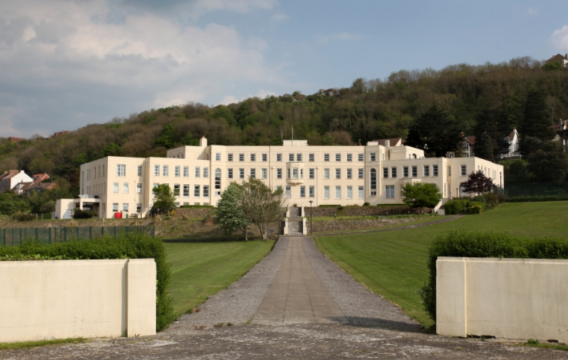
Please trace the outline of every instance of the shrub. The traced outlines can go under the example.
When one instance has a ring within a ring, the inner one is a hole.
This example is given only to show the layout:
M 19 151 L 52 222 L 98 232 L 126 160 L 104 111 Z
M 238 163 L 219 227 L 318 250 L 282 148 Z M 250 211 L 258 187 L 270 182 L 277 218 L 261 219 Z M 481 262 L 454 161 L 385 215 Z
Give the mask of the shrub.
M 370 203 L 368 202 L 366 202 L 362 205 L 365 206 L 370 206 Z
M 340 206 L 336 209 L 339 211 L 343 211 L 344 209 L 344 207 L 342 206 Z
M 340 206 L 341 205 L 320 205 L 317 207 L 331 207 L 336 208 Z
M 455 200 L 451 200 L 444 204 L 444 209 L 446 214 L 448 215 L 461 213 L 465 211 L 467 206 L 467 200 L 456 199 Z
M 147 235 L 138 233 L 130 233 L 117 238 L 105 237 L 98 239 L 79 241 L 69 241 L 50 245 L 37 242 L 26 242 L 19 246 L 0 248 L 0 261 L 28 260 L 57 259 L 67 260 L 84 259 L 123 259 L 154 258 L 156 263 L 157 279 L 156 331 L 164 330 L 174 320 L 173 309 L 170 298 L 167 294 L 170 278 L 170 268 L 166 261 L 166 255 L 163 243 L 160 239 L 155 239 Z
M 183 205 L 179 207 L 182 208 L 216 208 L 212 205 Z
M 474 206 L 469 206 L 467 209 L 467 213 L 470 214 L 481 214 L 482 212 L 482 207 L 478 205 L 472 205 Z
M 507 198 L 506 201 L 509 202 L 533 202 L 554 201 L 564 201 L 568 200 L 568 196 L 564 195 L 555 195 L 551 196 L 523 196 L 511 198 Z
M 526 258 L 549 259 L 568 259 L 568 239 L 549 238 L 535 239 L 523 238 L 505 233 L 489 232 L 471 232 L 457 231 L 438 236 L 430 246 L 427 264 L 430 278 L 421 291 L 421 295 L 424 307 L 434 321 L 436 320 L 436 261 L 438 257 L 479 257 L 502 258 Z
M 36 218 L 34 214 L 28 213 L 17 212 L 12 215 L 12 217 L 13 219 L 19 221 L 30 221 L 35 219 Z
M 73 219 L 88 219 L 93 217 L 98 216 L 97 212 L 88 210 L 89 211 L 85 211 L 80 209 L 74 209 L 73 214 Z

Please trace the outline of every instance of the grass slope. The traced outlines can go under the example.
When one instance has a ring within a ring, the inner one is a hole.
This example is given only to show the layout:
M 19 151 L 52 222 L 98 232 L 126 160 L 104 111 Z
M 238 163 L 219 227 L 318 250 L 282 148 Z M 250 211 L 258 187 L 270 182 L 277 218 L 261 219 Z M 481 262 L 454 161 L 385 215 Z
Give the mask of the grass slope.
M 568 202 L 543 202 L 539 203 L 506 203 L 491 211 L 478 215 L 469 215 L 455 221 L 414 229 L 376 233 L 329 237 L 316 237 L 316 243 L 322 251 L 357 280 L 363 283 L 372 291 L 401 306 L 406 313 L 417 320 L 426 328 L 434 324 L 424 310 L 418 292 L 427 280 L 427 271 L 426 264 L 429 245 L 436 236 L 445 232 L 463 229 L 469 231 L 504 231 L 522 236 L 533 237 L 553 236 L 558 237 L 568 237 Z
M 226 288 L 245 274 L 249 269 L 263 258 L 271 249 L 274 243 L 273 241 L 250 241 L 246 242 L 189 243 L 165 244 L 168 263 L 170 263 L 172 272 L 170 288 L 170 294 L 173 300 L 174 312 L 177 316 L 182 314 L 202 303 L 210 296 Z

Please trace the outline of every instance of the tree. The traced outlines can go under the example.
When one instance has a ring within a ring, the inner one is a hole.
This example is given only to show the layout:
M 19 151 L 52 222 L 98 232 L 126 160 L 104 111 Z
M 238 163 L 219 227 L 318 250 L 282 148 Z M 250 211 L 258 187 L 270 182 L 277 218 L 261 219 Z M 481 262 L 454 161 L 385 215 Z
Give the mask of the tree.
M 547 112 L 546 99 L 544 92 L 540 90 L 533 90 L 528 93 L 524 109 L 524 114 L 519 131 L 522 138 L 520 150 L 523 156 L 528 156 L 533 150 L 527 146 L 525 140 L 527 136 L 538 138 L 542 141 L 547 141 L 553 139 L 555 134 L 553 130 L 550 126 L 552 125 Z
M 248 241 L 248 229 L 250 224 L 243 210 L 239 205 L 242 194 L 242 187 L 236 183 L 231 183 L 222 193 L 217 205 L 216 214 L 217 221 L 226 233 L 231 233 L 237 230 L 242 231 L 245 236 L 245 241 Z
M 155 213 L 165 212 L 169 213 L 169 211 L 175 208 L 175 197 L 171 189 L 168 184 L 159 184 L 153 188 L 154 199 L 154 203 L 152 207 L 152 212 Z
M 251 178 L 241 184 L 241 192 L 238 204 L 242 209 L 246 220 L 250 223 L 256 225 L 264 241 L 268 236 L 268 229 L 270 225 L 276 223 L 281 220 L 282 213 L 282 209 L 285 205 L 282 187 L 274 191 L 258 179 Z
M 443 110 L 434 104 L 428 111 L 420 116 L 409 129 L 409 134 L 406 140 L 406 145 L 412 146 L 424 150 L 427 154 L 439 157 L 445 157 L 448 152 L 453 152 L 460 151 L 459 145 L 462 140 L 462 130 L 460 124 Z
M 541 144 L 539 148 L 534 147 L 532 152 L 527 159 L 528 163 L 527 168 L 535 177 L 539 182 L 552 182 L 559 183 L 565 180 L 568 173 L 568 160 L 560 145 L 552 141 L 541 142 Z
M 429 183 L 419 183 L 413 184 L 407 183 L 402 189 L 403 200 L 406 205 L 413 207 L 427 207 L 431 208 L 435 207 L 442 198 L 442 195 L 437 185 Z
M 504 109 L 494 110 L 485 109 L 476 118 L 477 122 L 474 130 L 474 134 L 476 138 L 475 145 L 475 156 L 494 162 L 500 155 L 509 152 L 509 143 L 506 138 L 513 129 L 508 120 L 509 118 Z
M 478 170 L 477 172 L 473 172 L 468 176 L 468 180 L 460 184 L 464 192 L 470 193 L 479 193 L 490 192 L 495 185 L 493 183 L 491 179 L 485 176 L 482 170 Z

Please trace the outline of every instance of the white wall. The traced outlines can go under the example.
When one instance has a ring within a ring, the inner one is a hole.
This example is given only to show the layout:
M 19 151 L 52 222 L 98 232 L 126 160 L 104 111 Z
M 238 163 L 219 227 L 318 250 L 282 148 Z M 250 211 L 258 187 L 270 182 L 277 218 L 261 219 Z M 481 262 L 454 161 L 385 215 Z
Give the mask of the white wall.
M 154 335 L 156 326 L 156 265 L 153 259 L 142 259 L 124 260 L 74 260 L 52 261 L 12 261 L 0 262 L 0 343 L 84 337 L 109 337 Z
M 568 343 L 568 286 L 568 260 L 471 258 L 440 257 L 437 261 L 437 313 L 436 326 L 438 334 L 447 336 L 488 335 L 500 338 L 527 340 L 531 338 L 545 341 L 552 339 Z

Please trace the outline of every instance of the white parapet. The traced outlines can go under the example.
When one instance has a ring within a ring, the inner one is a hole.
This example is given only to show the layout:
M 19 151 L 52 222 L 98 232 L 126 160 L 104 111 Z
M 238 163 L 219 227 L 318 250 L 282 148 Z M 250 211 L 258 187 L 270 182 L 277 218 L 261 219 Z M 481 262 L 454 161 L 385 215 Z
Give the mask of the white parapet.
M 12 261 L 0 262 L 0 335 L 0 343 L 85 337 L 89 338 L 96 337 L 145 336 L 155 334 L 156 324 L 156 265 L 153 259 L 119 260 L 69 260 L 47 261 Z

